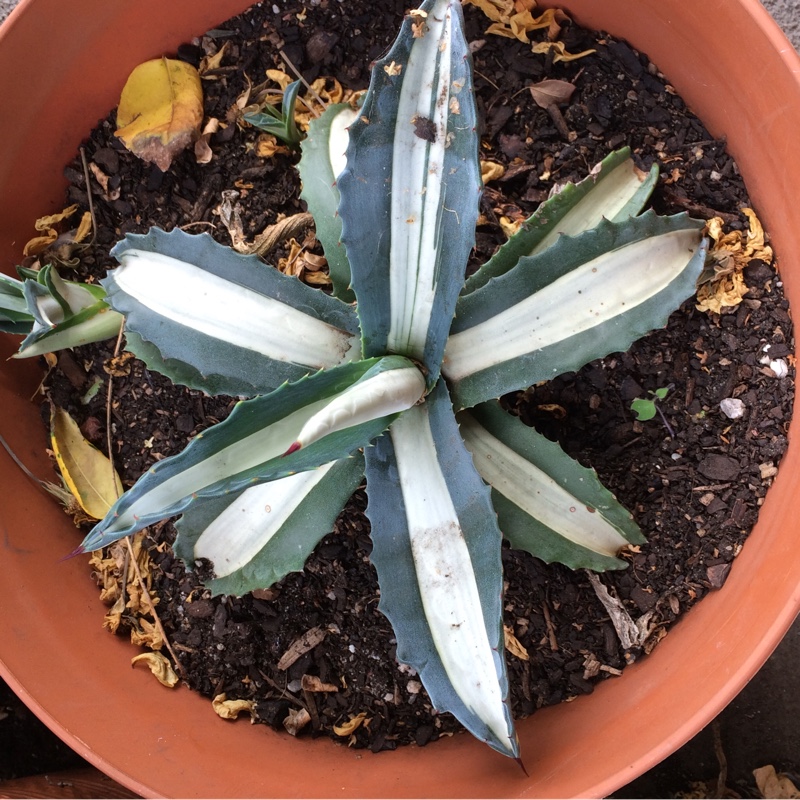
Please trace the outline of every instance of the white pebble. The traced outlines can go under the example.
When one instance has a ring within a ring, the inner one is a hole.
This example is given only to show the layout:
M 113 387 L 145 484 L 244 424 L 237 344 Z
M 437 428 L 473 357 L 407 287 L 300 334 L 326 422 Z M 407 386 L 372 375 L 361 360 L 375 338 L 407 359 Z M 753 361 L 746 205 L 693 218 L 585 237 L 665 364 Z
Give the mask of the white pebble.
M 770 360 L 769 367 L 775 374 L 777 378 L 782 378 L 787 376 L 789 369 L 786 360 L 782 359 Z
M 724 415 L 730 419 L 737 419 L 743 416 L 746 409 L 745 405 L 741 400 L 734 398 L 725 398 L 720 403 L 720 409 Z

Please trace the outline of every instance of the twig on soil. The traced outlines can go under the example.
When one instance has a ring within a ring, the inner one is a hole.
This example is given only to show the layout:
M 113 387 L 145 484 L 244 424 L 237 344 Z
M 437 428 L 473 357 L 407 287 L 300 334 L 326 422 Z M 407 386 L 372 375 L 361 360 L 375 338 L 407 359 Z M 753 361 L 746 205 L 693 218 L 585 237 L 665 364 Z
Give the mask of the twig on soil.
M 556 638 L 555 629 L 547 605 L 542 602 L 542 608 L 547 630 L 550 647 L 553 652 L 556 652 L 560 649 Z
M 290 69 L 321 105 L 324 109 L 327 107 L 325 102 L 321 97 L 305 79 L 286 54 L 284 50 L 280 49 L 279 53 L 281 57 Z M 320 115 L 311 105 L 303 101 L 306 106 L 316 118 L 320 116 Z M 299 98 L 302 101 L 302 98 Z
M 87 248 L 95 244 L 97 233 L 97 226 L 90 181 L 88 165 L 84 148 L 80 147 L 80 152 L 83 169 L 86 188 L 87 201 L 92 222 L 92 235 L 90 240 L 82 245 Z

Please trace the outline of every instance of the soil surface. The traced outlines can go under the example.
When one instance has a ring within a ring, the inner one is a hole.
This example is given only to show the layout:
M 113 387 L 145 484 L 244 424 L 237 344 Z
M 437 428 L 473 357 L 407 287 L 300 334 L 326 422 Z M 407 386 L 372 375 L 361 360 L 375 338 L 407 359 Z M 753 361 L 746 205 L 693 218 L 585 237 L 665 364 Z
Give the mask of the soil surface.
M 514 712 L 517 718 L 588 692 L 654 646 L 677 618 L 707 593 L 721 587 L 752 526 L 784 450 L 793 397 L 792 324 L 775 267 L 756 260 L 744 271 L 749 292 L 741 304 L 717 316 L 698 312 L 691 301 L 673 315 L 667 329 L 653 333 L 629 350 L 504 399 L 505 406 L 589 466 L 633 513 L 649 542 L 624 554 L 630 568 L 600 578 L 647 634 L 638 646 L 625 650 L 586 573 L 543 563 L 526 553 L 505 547 L 505 623 L 529 656 L 508 655 Z M 392 628 L 377 610 L 379 591 L 372 565 L 364 492 L 359 490 L 303 571 L 254 596 L 213 598 L 165 545 L 173 535 L 171 523 L 154 527 L 146 540 L 157 611 L 191 687 L 207 695 L 254 700 L 257 720 L 281 729 L 286 719 L 305 709 L 310 720 L 298 735 L 329 735 L 342 743 L 378 752 L 409 743 L 424 745 L 461 728 L 449 714 L 436 715 L 414 672 L 396 662 Z M 607 153 L 627 143 L 641 167 L 663 166 L 653 205 L 661 214 L 690 210 L 694 217 L 723 217 L 728 230 L 746 229 L 747 192 L 723 141 L 714 140 L 647 58 L 622 42 L 563 21 L 560 38 L 568 52 L 596 51 L 575 61 L 557 61 L 521 42 L 483 33 L 490 23 L 476 8 L 465 8 L 483 131 L 482 157 L 506 166 L 505 176 L 486 185 L 472 268 L 483 262 L 506 239 L 499 221 L 525 218 L 559 182 L 582 179 Z M 252 239 L 277 219 L 304 211 L 292 153 L 261 157 L 256 129 L 231 124 L 211 137 L 212 161 L 200 166 L 189 150 L 165 173 L 140 161 L 119 145 L 112 111 L 85 143 L 97 230 L 94 245 L 79 256 L 78 275 L 97 278 L 114 265 L 107 250 L 127 232 L 145 232 L 151 225 L 209 232 L 220 242 L 231 243 L 218 211 L 224 192 L 236 192 L 246 237 Z M 395 35 L 407 3 L 348 0 L 347 7 L 327 0 L 307 8 L 290 0 L 278 11 L 270 2 L 220 26 L 211 38 L 181 46 L 177 54 L 192 62 L 227 44 L 221 63 L 203 82 L 206 116 L 225 120 L 248 83 L 261 84 L 266 68 L 286 69 L 281 49 L 308 81 L 325 75 L 354 90 L 367 87 L 369 62 L 383 54 Z M 155 461 L 181 450 L 190 438 L 228 415 L 234 400 L 176 388 L 135 359 L 114 356 L 114 342 L 64 352 L 47 382 L 50 397 L 79 421 L 86 436 L 103 448 L 106 440 L 106 382 L 113 373 L 112 442 L 115 463 L 127 487 Z M 533 103 L 528 87 L 546 77 L 570 81 L 577 89 L 556 114 Z M 659 405 L 664 417 L 637 423 L 630 401 L 662 387 L 670 389 Z M 66 170 L 71 183 L 67 201 L 89 209 L 83 164 L 78 157 Z M 320 641 L 285 669 L 277 664 L 293 643 L 313 629 Z M 742 400 L 744 416 L 730 420 L 719 408 L 725 397 Z M 360 713 L 370 720 L 345 736 L 332 731 Z M 767 353 L 791 366 L 783 379 L 761 361 Z M 121 630 L 142 628 L 133 614 L 125 616 Z M 337 690 L 315 691 L 308 675 Z M 91 399 L 85 395 L 97 378 L 104 384 Z M 306 240 L 308 252 L 322 254 L 312 236 Z M 280 247 L 267 258 L 273 264 L 287 253 Z M 311 263 L 299 276 L 315 282 Z M 544 42 L 547 31 L 535 31 L 530 37 Z

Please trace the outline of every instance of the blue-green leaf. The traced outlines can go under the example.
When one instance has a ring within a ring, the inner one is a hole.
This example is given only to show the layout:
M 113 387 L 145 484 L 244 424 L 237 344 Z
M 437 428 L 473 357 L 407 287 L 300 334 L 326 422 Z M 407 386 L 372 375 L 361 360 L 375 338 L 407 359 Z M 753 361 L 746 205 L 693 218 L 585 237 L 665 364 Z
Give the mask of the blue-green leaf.
M 197 435 L 181 453 L 156 463 L 122 497 L 82 543 L 82 550 L 97 549 L 157 521 L 184 511 L 194 498 L 218 496 L 319 466 L 349 455 L 381 434 L 401 411 L 415 403 L 425 388 L 416 366 L 403 357 L 391 356 L 342 365 L 282 386 L 271 394 L 240 402 L 226 420 Z M 310 425 L 318 436 L 297 442 Z M 405 382 L 396 392 L 392 382 L 399 374 Z M 356 395 L 359 401 L 354 409 L 347 408 L 348 399 Z M 408 384 L 407 377 L 416 396 L 409 399 L 404 389 Z M 383 393 L 387 380 L 391 391 Z
M 103 281 L 110 305 L 125 315 L 127 327 L 138 335 L 130 339 L 129 348 L 156 370 L 162 370 L 172 379 L 203 391 L 247 396 L 270 391 L 286 380 L 294 381 L 309 373 L 360 357 L 357 322 L 353 308 L 266 265 L 255 256 L 244 256 L 216 243 L 208 234 L 193 236 L 177 230 L 168 233 L 152 228 L 147 235 L 128 235 L 111 252 L 122 264 Z M 147 342 L 151 347 L 136 350 L 139 340 Z M 155 347 L 159 358 L 147 362 Z
M 501 536 L 487 487 L 483 484 L 461 439 L 444 382 L 440 381 L 424 403 L 403 414 L 366 454 L 369 501 L 367 512 L 372 526 L 373 556 L 381 588 L 380 608 L 391 621 L 397 640 L 397 657 L 417 670 L 437 710 L 451 712 L 476 736 L 506 755 L 518 756 L 518 745 L 508 702 L 508 680 L 503 652 Z
M 449 379 L 455 405 L 463 409 L 580 367 L 611 352 L 624 351 L 639 337 L 666 324 L 670 313 L 695 292 L 695 284 L 705 261 L 706 245 L 700 234 L 703 224 L 683 214 L 664 218 L 649 212 L 621 223 L 602 222 L 596 228 L 573 238 L 562 236 L 555 245 L 533 257 L 521 259 L 515 268 L 460 299 L 441 371 Z
M 462 288 L 467 260 L 473 246 L 480 188 L 475 109 L 469 50 L 464 36 L 461 3 L 457 0 L 425 0 L 418 15 L 406 17 L 400 35 L 386 57 L 377 62 L 359 118 L 351 126 L 346 168 L 338 180 L 344 241 L 351 267 L 366 356 L 393 351 L 421 362 L 428 372 L 429 388 L 436 381 L 457 295 Z
M 178 533 L 174 551 L 190 567 L 198 559 L 207 559 L 213 563 L 216 577 L 204 583 L 215 594 L 241 595 L 258 588 L 269 587 L 290 572 L 302 570 L 305 561 L 318 542 L 331 531 L 338 515 L 364 476 L 364 458 L 359 452 L 352 457 L 327 464 L 318 468 L 252 487 L 232 495 L 199 499 L 191 503 L 176 525 Z
M 587 469 L 566 455 L 560 447 L 501 409 L 497 402 L 489 402 L 458 415 L 462 436 L 480 475 L 492 488 L 492 503 L 497 512 L 501 531 L 514 547 L 525 550 L 547 562 L 558 561 L 573 569 L 585 568 L 599 571 L 624 568 L 627 563 L 617 557 L 618 551 L 629 543 L 644 543 L 645 539 L 630 514 L 600 482 L 594 470 Z
M 612 153 L 596 166 L 585 179 L 576 184 L 568 183 L 538 207 L 535 213 L 525 221 L 517 232 L 474 274 L 466 282 L 462 294 L 466 294 L 483 286 L 492 278 L 506 273 L 518 263 L 520 258 L 537 254 L 553 244 L 561 234 L 575 236 L 596 226 L 604 219 L 614 222 L 620 222 L 639 213 L 644 207 L 658 179 L 659 168 L 655 163 L 648 173 L 639 172 L 630 155 L 630 149 L 626 147 Z
M 350 287 L 351 273 L 345 247 L 342 242 L 342 223 L 339 214 L 340 194 L 337 185 L 338 176 L 346 165 L 346 152 L 349 140 L 348 128 L 357 115 L 348 104 L 330 105 L 321 116 L 311 121 L 307 137 L 301 145 L 302 153 L 298 168 L 303 184 L 301 196 L 314 218 L 317 238 L 322 245 L 328 264 L 334 295 L 347 303 L 355 301 L 355 295 Z

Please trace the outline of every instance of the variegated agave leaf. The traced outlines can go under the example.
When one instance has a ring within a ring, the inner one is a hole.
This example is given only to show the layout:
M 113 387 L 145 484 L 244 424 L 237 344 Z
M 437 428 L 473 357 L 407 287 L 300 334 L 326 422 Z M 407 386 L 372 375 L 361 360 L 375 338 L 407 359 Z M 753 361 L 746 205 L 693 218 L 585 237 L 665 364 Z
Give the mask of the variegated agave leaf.
M 360 357 L 357 322 L 353 308 L 263 264 L 256 256 L 244 256 L 218 244 L 207 234 L 192 236 L 178 230 L 167 233 L 154 228 L 146 235 L 128 235 L 111 251 L 121 264 L 102 282 L 108 293 L 108 303 L 126 316 L 127 326 L 135 335 L 129 339 L 129 348 L 149 365 L 179 383 L 214 394 L 222 393 L 249 396 L 270 391 L 285 381 L 295 381 L 308 373 Z
M 423 405 L 405 412 L 366 454 L 369 501 L 367 513 L 372 525 L 373 550 L 371 558 L 377 570 L 381 591 L 380 609 L 390 619 L 397 639 L 397 658 L 416 667 L 436 708 L 452 712 L 473 734 L 506 755 L 518 756 L 518 744 L 508 703 L 508 680 L 503 652 L 501 536 L 487 487 L 483 484 L 461 439 L 444 382 L 440 381 Z
M 467 294 L 483 286 L 492 278 L 504 274 L 514 267 L 522 257 L 536 255 L 554 244 L 560 235 L 576 236 L 595 227 L 604 219 L 614 222 L 620 222 L 641 212 L 658 180 L 659 169 L 655 163 L 647 174 L 638 170 L 630 156 L 630 149 L 626 147 L 612 153 L 592 169 L 588 177 L 576 184 L 568 183 L 538 207 L 534 214 L 525 221 L 517 232 L 474 274 L 466 282 L 462 294 Z
M 24 335 L 29 332 L 33 323 L 33 318 L 28 309 L 24 291 L 23 281 L 5 275 L 0 273 L 0 332 Z
M 418 369 L 409 361 L 396 355 L 343 365 L 283 386 L 271 394 L 240 402 L 227 419 L 199 435 L 179 454 L 155 463 L 118 501 L 86 538 L 80 548 L 86 551 L 97 549 L 155 522 L 185 511 L 194 499 L 234 492 L 343 458 L 376 438 L 402 411 L 420 400 L 426 385 Z
M 500 529 L 513 547 L 525 550 L 548 563 L 558 561 L 573 569 L 585 568 L 597 571 L 625 568 L 628 564 L 617 557 L 620 550 L 628 544 L 643 544 L 645 540 L 631 515 L 600 482 L 595 472 L 582 466 L 565 454 L 560 447 L 501 409 L 497 402 L 489 402 L 458 414 L 461 433 L 482 479 L 492 487 L 492 504 L 497 512 Z
M 386 57 L 376 63 L 360 115 L 350 128 L 347 164 L 338 181 L 343 232 L 362 331 L 364 354 L 369 356 L 392 351 L 422 362 L 428 374 L 429 388 L 435 383 L 457 296 L 462 287 L 468 255 L 473 246 L 480 185 L 474 93 L 471 89 L 471 59 L 462 31 L 463 21 L 460 3 L 453 0 L 425 0 L 418 15 L 406 17 L 400 35 Z
M 197 500 L 191 504 L 176 525 L 178 533 L 174 552 L 189 565 L 202 558 L 212 562 L 216 577 L 205 584 L 215 594 L 242 595 L 255 589 L 269 587 L 293 571 L 301 571 L 305 561 L 319 541 L 332 530 L 337 517 L 364 477 L 364 458 L 359 452 L 351 457 L 325 464 L 314 470 L 302 472 L 271 482 L 257 485 L 239 492 Z
M 314 218 L 317 238 L 322 245 L 328 264 L 334 295 L 347 303 L 355 301 L 355 295 L 350 287 L 351 271 L 345 248 L 342 242 L 342 222 L 339 213 L 340 194 L 337 184 L 338 177 L 346 165 L 346 153 L 349 141 L 349 127 L 358 115 L 348 104 L 336 104 L 328 107 L 320 117 L 311 121 L 307 137 L 301 145 L 302 155 L 298 168 L 303 184 L 301 198 L 306 201 L 309 210 Z
M 536 256 L 522 258 L 515 268 L 460 299 L 441 370 L 450 382 L 455 405 L 463 409 L 581 367 L 592 360 L 627 348 L 638 338 L 656 328 L 665 325 L 672 310 L 694 293 L 696 280 L 705 261 L 706 245 L 700 234 L 703 224 L 683 214 L 663 218 L 649 212 L 621 223 L 602 222 L 594 229 L 573 238 L 562 236 L 556 244 Z

